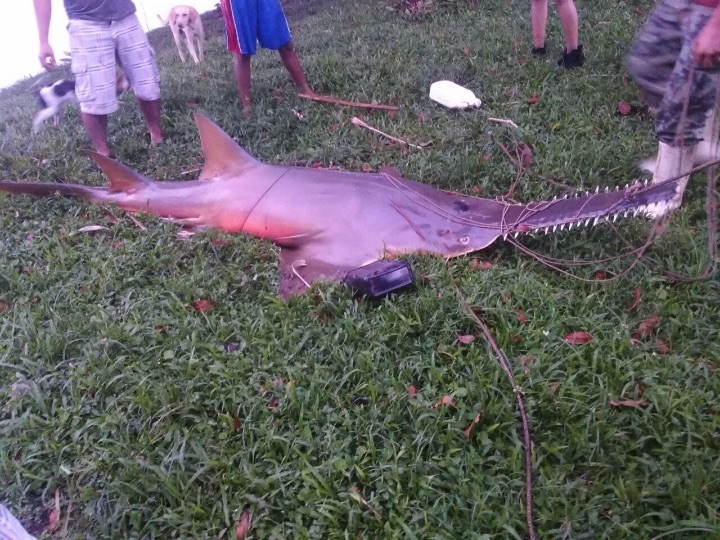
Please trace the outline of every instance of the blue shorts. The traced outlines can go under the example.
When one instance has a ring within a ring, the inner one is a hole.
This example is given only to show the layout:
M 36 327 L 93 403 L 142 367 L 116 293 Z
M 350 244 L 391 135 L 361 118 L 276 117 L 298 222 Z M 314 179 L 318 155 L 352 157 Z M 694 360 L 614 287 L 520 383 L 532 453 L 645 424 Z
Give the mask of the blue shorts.
M 279 0 L 221 0 L 221 7 L 226 27 L 227 49 L 234 53 L 251 55 L 256 53 L 258 41 L 262 48 L 276 50 L 290 42 L 291 38 L 290 31 Z

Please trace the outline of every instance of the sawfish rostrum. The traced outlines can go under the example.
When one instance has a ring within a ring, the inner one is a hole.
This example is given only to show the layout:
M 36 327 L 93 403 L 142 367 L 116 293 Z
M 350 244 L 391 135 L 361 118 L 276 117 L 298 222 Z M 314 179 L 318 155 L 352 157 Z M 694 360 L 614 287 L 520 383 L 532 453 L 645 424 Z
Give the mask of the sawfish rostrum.
M 229 232 L 240 232 L 270 240 L 281 248 L 281 294 L 286 295 L 302 291 L 319 279 L 341 279 L 347 271 L 389 256 L 423 251 L 449 258 L 483 249 L 499 238 L 514 234 L 574 226 L 630 212 L 663 214 L 675 194 L 674 182 L 650 187 L 640 185 L 549 201 L 515 204 L 446 192 L 403 177 L 393 168 L 385 168 L 376 174 L 270 165 L 257 161 L 236 144 L 232 138 L 204 116 L 195 114 L 206 162 L 197 181 L 152 181 L 118 162 L 95 153 L 90 154 L 109 180 L 109 187 L 101 188 L 72 184 L 17 182 L 0 182 L 0 191 L 41 196 L 57 194 L 82 198 L 94 203 L 113 203 L 126 210 L 154 213 L 186 225 L 215 228 Z

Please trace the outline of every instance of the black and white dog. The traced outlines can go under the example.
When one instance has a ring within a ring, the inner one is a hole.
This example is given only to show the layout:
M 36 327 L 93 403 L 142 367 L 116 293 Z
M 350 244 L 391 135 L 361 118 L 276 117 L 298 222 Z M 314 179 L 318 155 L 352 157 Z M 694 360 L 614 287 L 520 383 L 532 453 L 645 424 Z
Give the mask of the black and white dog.
M 75 94 L 75 80 L 62 79 L 50 85 L 42 88 L 37 92 L 40 110 L 36 115 L 33 121 L 33 133 L 38 133 L 41 129 L 43 124 L 48 118 L 53 117 L 55 126 L 58 126 L 60 122 L 60 114 L 63 106 L 68 103 L 77 103 L 77 98 Z M 130 87 L 129 83 L 123 72 L 118 70 L 116 85 L 116 90 L 119 96 Z

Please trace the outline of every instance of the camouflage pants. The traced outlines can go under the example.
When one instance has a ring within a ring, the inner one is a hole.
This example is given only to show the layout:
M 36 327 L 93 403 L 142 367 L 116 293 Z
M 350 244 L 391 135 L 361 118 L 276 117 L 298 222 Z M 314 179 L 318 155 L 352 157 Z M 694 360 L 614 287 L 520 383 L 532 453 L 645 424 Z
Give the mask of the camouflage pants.
M 707 70 L 693 64 L 691 50 L 693 41 L 712 14 L 714 9 L 701 6 L 689 0 L 659 0 L 650 16 L 635 38 L 626 61 L 629 72 L 644 92 L 648 105 L 658 109 L 655 126 L 657 140 L 673 146 L 693 146 L 702 139 L 702 130 L 706 119 L 716 104 L 719 65 Z

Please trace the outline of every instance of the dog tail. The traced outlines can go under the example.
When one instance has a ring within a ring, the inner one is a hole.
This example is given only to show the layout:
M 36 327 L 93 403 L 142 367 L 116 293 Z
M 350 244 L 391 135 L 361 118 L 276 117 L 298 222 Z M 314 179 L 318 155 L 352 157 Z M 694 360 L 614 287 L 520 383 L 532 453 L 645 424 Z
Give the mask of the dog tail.
M 167 26 L 169 23 L 169 17 L 167 18 L 163 18 L 161 15 L 157 14 L 156 13 L 157 17 L 162 24 L 163 26 Z

